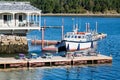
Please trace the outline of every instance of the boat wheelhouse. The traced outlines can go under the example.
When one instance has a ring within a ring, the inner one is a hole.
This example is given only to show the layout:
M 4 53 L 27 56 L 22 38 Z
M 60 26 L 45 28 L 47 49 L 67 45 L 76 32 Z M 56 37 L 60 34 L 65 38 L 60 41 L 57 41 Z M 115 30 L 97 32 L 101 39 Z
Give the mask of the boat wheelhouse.
M 78 42 L 84 42 L 91 41 L 92 40 L 92 36 L 91 33 L 81 32 L 76 32 L 78 33 L 73 32 L 69 32 L 64 36 L 64 40 L 71 41 L 75 42 L 73 41 Z
M 40 10 L 35 7 L 29 4 L 31 3 L 27 2 L 23 2 L 7 1 L 0 1 L 0 34 L 24 34 L 24 35 L 28 32 L 26 31 L 33 30 L 40 30 L 41 22 L 41 10 Z

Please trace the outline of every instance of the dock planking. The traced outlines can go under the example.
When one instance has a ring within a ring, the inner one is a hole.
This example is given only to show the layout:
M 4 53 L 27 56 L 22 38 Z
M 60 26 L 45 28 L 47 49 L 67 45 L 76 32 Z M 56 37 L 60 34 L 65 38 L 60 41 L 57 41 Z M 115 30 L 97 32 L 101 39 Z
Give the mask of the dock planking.
M 33 67 L 37 67 L 52 66 L 59 66 L 74 65 L 81 65 L 86 64 L 84 65 L 91 64 L 99 64 L 112 63 L 112 57 L 99 54 L 96 56 L 88 56 L 74 57 L 70 56 L 72 57 L 67 57 L 55 56 L 51 58 L 43 58 L 39 57 L 36 59 L 23 59 L 7 58 L 0 58 L 0 68 L 19 68 L 28 67 L 26 68 Z

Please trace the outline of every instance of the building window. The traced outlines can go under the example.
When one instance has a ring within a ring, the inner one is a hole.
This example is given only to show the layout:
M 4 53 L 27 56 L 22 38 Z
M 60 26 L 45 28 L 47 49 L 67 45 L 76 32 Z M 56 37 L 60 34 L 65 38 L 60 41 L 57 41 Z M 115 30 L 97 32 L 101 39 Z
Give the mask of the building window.
M 3 15 L 4 22 L 12 21 L 11 20 L 11 15 Z

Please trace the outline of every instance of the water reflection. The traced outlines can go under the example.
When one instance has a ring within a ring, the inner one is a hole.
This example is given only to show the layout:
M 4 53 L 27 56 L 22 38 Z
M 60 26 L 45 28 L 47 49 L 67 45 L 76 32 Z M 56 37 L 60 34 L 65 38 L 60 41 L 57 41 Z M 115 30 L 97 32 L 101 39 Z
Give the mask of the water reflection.
M 101 64 L 101 68 L 99 64 L 99 66 L 91 65 L 92 66 L 88 65 L 90 66 L 67 66 L 51 67 L 43 67 L 35 68 L 25 69 L 27 68 L 23 69 L 24 68 L 20 69 L 1 69 L 0 72 L 0 80 L 98 80 L 99 77 L 101 80 L 101 76 L 103 78 L 104 75 L 98 75 L 102 72 L 100 71 L 108 71 L 111 66 L 108 65 L 106 68 L 103 64 L 103 68 Z M 108 72 L 104 72 L 106 76 L 106 74 Z M 106 69 L 106 70 L 103 69 L 107 68 Z

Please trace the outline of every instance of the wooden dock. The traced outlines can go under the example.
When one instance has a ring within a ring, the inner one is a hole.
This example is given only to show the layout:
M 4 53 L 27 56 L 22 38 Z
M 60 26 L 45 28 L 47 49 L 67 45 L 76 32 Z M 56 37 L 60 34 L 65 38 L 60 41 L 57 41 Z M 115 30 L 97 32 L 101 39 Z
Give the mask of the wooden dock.
M 32 67 L 36 67 L 51 66 L 58 66 L 73 65 L 81 65 L 85 64 L 83 65 L 90 64 L 99 64 L 112 63 L 112 57 L 106 56 L 100 54 L 96 56 L 90 56 L 74 57 L 67 57 L 55 56 L 51 58 L 42 58 L 40 57 L 36 59 L 23 59 L 7 58 L 0 58 L 0 68 L 21 68 L 25 67 L 29 68 Z

